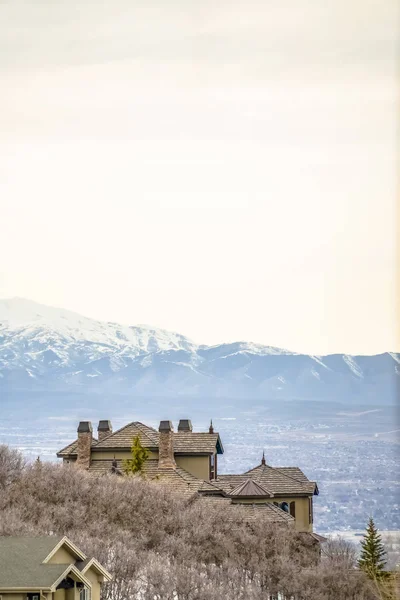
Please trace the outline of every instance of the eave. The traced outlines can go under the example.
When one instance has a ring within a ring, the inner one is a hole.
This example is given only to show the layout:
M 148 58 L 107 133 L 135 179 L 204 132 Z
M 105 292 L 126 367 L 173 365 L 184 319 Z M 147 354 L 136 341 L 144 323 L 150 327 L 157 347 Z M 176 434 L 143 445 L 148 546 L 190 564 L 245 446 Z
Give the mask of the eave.
M 112 575 L 94 558 L 92 558 L 82 570 L 81 573 L 84 574 L 91 568 L 93 568 L 97 573 L 98 574 L 103 576 L 108 582 L 112 580 Z
M 87 558 L 85 554 L 80 551 L 78 547 L 65 536 L 56 544 L 56 545 L 43 561 L 42 564 L 47 564 L 52 557 L 63 545 L 67 546 L 68 550 L 74 555 L 75 559 L 84 560 Z
M 54 592 L 56 591 L 58 585 L 71 573 L 88 588 L 90 589 L 92 588 L 92 584 L 89 579 L 88 579 L 73 565 L 69 565 L 63 573 L 53 584 L 51 587 L 51 591 Z
M 0 594 L 4 594 L 9 593 L 11 594 L 17 592 L 44 592 L 48 593 L 52 592 L 52 588 L 50 587 L 30 587 L 32 586 L 28 587 L 24 586 L 26 587 L 0 587 Z

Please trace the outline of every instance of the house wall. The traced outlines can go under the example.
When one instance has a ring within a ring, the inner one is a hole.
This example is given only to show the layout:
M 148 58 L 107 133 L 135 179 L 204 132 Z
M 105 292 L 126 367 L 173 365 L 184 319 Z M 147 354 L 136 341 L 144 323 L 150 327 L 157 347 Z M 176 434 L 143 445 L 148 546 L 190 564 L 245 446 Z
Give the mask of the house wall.
M 92 452 L 91 457 L 92 460 L 96 460 L 107 459 L 111 460 L 115 458 L 118 460 L 128 459 L 132 458 L 131 452 L 127 450 L 123 450 L 119 451 L 118 450 L 112 451 L 107 451 L 106 450 L 102 451 Z M 158 452 L 149 452 L 148 459 L 158 459 Z
M 209 480 L 210 476 L 209 465 L 209 456 L 175 456 L 175 460 L 178 466 L 184 469 L 196 477 L 200 479 Z
M 64 589 L 58 589 L 53 595 L 53 600 L 66 600 L 66 590 Z
M 22 593 L 4 593 L 0 592 L 0 596 L 1 595 L 3 600 L 26 600 L 26 594 Z
M 101 585 L 100 581 L 102 577 L 97 575 L 97 573 L 91 568 L 85 572 L 85 577 L 91 582 L 92 586 L 91 596 L 91 600 L 100 600 Z
M 79 589 L 75 588 L 71 588 L 66 590 L 65 591 L 65 600 L 77 600 L 79 597 Z
M 236 504 L 258 504 L 280 502 L 278 503 L 287 502 L 289 505 L 293 500 L 295 503 L 295 509 L 296 513 L 295 518 L 295 529 L 300 532 L 313 532 L 313 524 L 309 522 L 309 497 L 296 497 L 286 496 L 288 497 L 283 497 L 268 499 L 242 499 L 239 501 L 232 498 L 232 502 Z
M 66 564 L 66 565 L 75 563 L 76 559 L 65 547 L 66 546 L 61 546 L 48 562 L 47 564 Z

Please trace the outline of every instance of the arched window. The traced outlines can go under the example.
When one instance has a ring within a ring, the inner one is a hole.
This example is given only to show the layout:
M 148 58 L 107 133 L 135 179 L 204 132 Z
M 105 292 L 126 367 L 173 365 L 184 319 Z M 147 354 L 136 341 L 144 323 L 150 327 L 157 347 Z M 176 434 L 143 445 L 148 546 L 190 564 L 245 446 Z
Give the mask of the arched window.
M 280 508 L 286 512 L 289 513 L 289 504 L 287 502 L 283 502 L 280 504 Z

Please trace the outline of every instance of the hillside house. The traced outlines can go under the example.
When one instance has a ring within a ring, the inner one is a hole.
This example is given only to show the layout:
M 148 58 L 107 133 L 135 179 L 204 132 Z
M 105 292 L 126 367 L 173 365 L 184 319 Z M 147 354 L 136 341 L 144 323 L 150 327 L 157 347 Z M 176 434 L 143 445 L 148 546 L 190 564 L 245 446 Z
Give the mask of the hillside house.
M 28 537 L 0 536 L 0 600 L 100 600 L 101 585 L 105 582 L 111 581 L 112 577 L 102 565 L 94 558 L 89 558 L 66 537 L 49 536 L 43 537 Z
M 220 437 L 211 424 L 208 432 L 194 432 L 190 420 L 180 420 L 176 433 L 170 421 L 161 421 L 158 430 L 138 422 L 132 422 L 113 433 L 110 420 L 101 420 L 97 429 L 98 437 L 94 437 L 91 423 L 87 421 L 80 422 L 78 428 L 78 438 L 56 454 L 65 463 L 73 463 L 97 477 L 111 472 L 123 476 L 123 461 L 131 457 L 132 440 L 138 435 L 142 445 L 148 449 L 149 455 L 143 470 L 145 476 L 166 485 L 185 498 L 197 498 L 209 502 L 223 502 L 227 507 L 238 505 L 242 506 L 249 520 L 254 520 L 261 512 L 270 521 L 294 527 L 297 531 L 310 533 L 319 542 L 322 538 L 313 532 L 313 497 L 319 494 L 317 484 L 309 480 L 298 467 L 273 467 L 267 464 L 263 454 L 260 465 L 242 474 L 219 474 L 218 469 L 218 458 L 224 451 Z

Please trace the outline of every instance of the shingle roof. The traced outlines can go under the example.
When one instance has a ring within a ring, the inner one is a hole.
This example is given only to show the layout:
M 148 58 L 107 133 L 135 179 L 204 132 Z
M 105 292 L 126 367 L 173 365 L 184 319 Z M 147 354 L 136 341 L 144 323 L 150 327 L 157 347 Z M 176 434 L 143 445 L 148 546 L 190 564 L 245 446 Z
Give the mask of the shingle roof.
M 218 433 L 188 432 L 178 432 L 174 434 L 174 453 L 201 453 L 210 454 L 214 453 L 216 448 L 220 442 Z
M 229 495 L 239 486 L 249 478 L 267 490 L 275 496 L 286 495 L 311 495 L 318 492 L 315 482 L 310 482 L 298 468 L 275 468 L 262 464 L 257 467 L 241 475 L 219 475 L 215 483 Z
M 251 479 L 245 479 L 241 484 L 232 490 L 231 490 L 229 495 L 237 497 L 239 496 L 244 497 L 251 497 L 260 496 L 264 497 L 266 496 L 271 497 L 274 495 L 269 491 Z
M 158 447 L 158 439 L 159 435 L 156 430 L 140 422 L 132 422 L 111 434 L 96 444 L 99 449 L 112 448 L 131 448 L 133 438 L 139 436 L 140 441 L 143 446 L 149 448 L 154 448 Z
M 215 496 L 203 496 L 198 501 L 202 503 L 206 503 L 210 506 L 222 506 L 226 512 L 225 513 L 227 521 L 234 520 L 237 514 L 241 514 L 245 522 L 259 522 L 260 516 L 267 521 L 278 524 L 293 525 L 295 520 L 292 516 L 273 504 L 272 503 L 242 504 L 233 503 L 231 499 Z
M 164 468 L 160 469 L 158 465 L 158 460 L 150 459 L 144 463 L 143 472 L 144 476 L 150 480 L 159 481 L 168 486 L 172 491 L 177 492 L 184 497 L 190 497 L 198 492 L 203 493 L 207 492 L 211 493 L 220 492 L 217 488 L 207 481 L 199 479 L 180 467 L 166 469 Z M 88 473 L 97 476 L 105 475 L 112 472 L 112 460 L 92 460 Z M 123 460 L 117 460 L 117 469 L 123 473 Z
M 34 538 L 24 537 L 11 537 L 0 537 L 0 589 L 15 588 L 15 587 L 26 588 L 50 588 L 65 571 L 69 565 L 67 564 L 42 564 L 43 561 L 59 542 L 62 538 L 57 536 L 39 537 Z
M 159 432 L 154 429 L 140 422 L 132 422 L 121 428 L 100 441 L 93 439 L 92 447 L 95 451 L 99 451 L 109 449 L 130 449 L 133 439 L 138 436 L 143 447 L 157 449 L 159 445 Z M 198 432 L 185 432 L 174 432 L 174 452 L 177 454 L 210 454 L 214 453 L 216 449 L 219 454 L 223 453 L 223 447 L 218 433 Z M 77 450 L 77 439 L 57 453 L 57 457 L 64 458 L 71 456 L 76 456 Z
M 57 452 L 57 456 L 60 457 L 76 456 L 77 454 L 77 447 L 78 441 L 77 439 L 65 447 L 61 450 Z M 92 440 L 92 446 L 93 448 L 96 444 L 97 446 L 98 441 L 95 437 Z

